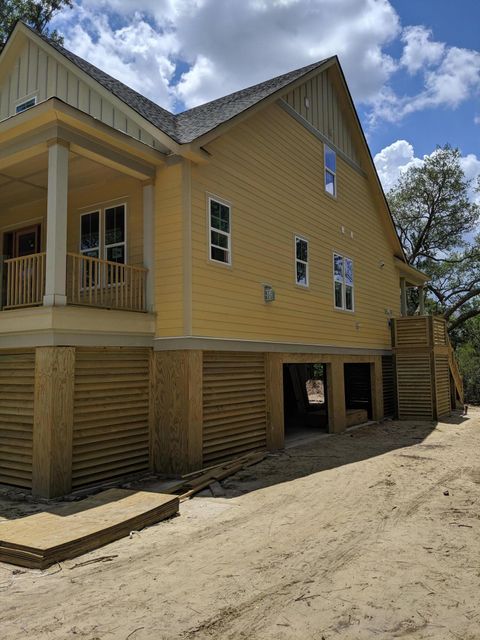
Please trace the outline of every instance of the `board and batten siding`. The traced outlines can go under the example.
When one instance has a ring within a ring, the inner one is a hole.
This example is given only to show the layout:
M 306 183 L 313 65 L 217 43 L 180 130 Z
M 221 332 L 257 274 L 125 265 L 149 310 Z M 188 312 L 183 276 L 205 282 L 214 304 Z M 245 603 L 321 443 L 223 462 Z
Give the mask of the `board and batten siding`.
M 327 70 L 315 76 L 303 84 L 290 91 L 284 98 L 285 102 L 315 128 L 326 136 L 337 147 L 356 163 L 359 164 L 359 158 L 352 137 L 349 125 L 340 105 L 337 92 L 331 77 L 331 72 Z
M 330 197 L 324 190 L 324 145 L 304 127 L 278 105 L 272 105 L 241 123 L 206 147 L 212 157 L 207 164 L 192 167 L 193 335 L 268 341 L 315 343 L 347 347 L 390 348 L 389 313 L 399 315 L 399 282 L 383 220 L 375 204 L 366 178 L 337 156 L 337 198 Z M 214 194 L 232 205 L 232 267 L 208 260 L 207 194 Z M 355 313 L 335 311 L 333 297 L 332 257 L 334 250 L 354 260 Z M 309 240 L 309 288 L 296 286 L 294 272 L 294 237 L 296 233 Z M 277 300 L 267 304 L 263 302 L 263 283 L 273 286 Z
M 76 348 L 75 371 L 72 478 L 73 488 L 148 469 L 149 465 L 149 350 L 145 348 L 118 348 L 98 349 Z
M 49 54 L 46 50 L 27 38 L 25 43 L 10 71 L 4 78 L 0 85 L 0 121 L 15 114 L 16 105 L 24 98 L 37 96 L 37 103 L 56 97 L 110 126 L 131 136 L 154 148 L 157 144 L 152 135 L 142 128 L 111 102 L 81 79 L 78 75 L 59 62 L 54 55 Z
M 0 482 L 30 488 L 32 484 L 33 415 L 34 405 L 35 355 L 34 348 L 20 351 L 3 351 L 0 355 Z

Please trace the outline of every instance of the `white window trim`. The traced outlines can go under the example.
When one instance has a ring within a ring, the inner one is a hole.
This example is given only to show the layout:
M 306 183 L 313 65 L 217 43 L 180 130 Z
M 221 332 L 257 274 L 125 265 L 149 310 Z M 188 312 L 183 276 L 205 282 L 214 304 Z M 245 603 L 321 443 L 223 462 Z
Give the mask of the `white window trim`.
M 294 279 L 296 286 L 300 287 L 304 289 L 309 288 L 310 283 L 309 264 L 310 253 L 309 246 L 309 241 L 306 237 L 296 234 L 294 236 Z M 297 239 L 303 241 L 307 243 L 307 261 L 304 261 L 297 258 L 296 247 L 297 243 Z M 297 280 L 297 263 L 306 264 L 306 284 L 300 283 Z
M 337 182 L 336 178 L 337 174 L 336 169 L 335 172 L 328 168 L 326 162 L 327 149 L 335 154 L 335 169 L 337 164 L 337 154 L 335 150 L 330 146 L 324 142 L 324 190 L 327 195 L 335 199 L 337 198 Z M 334 193 L 332 194 L 327 191 L 326 184 L 326 174 L 328 173 L 333 176 L 334 180 Z
M 337 251 L 333 251 L 332 256 L 332 266 L 333 294 L 334 308 L 336 311 L 340 311 L 348 313 L 355 313 L 355 274 L 354 261 L 352 258 Z M 340 307 L 336 306 L 335 286 L 335 256 L 341 257 L 343 261 L 342 300 L 342 306 Z M 352 265 L 352 278 L 353 282 L 352 287 L 352 309 L 346 309 L 346 293 L 345 272 L 345 261 L 346 259 L 351 261 Z
M 18 115 L 32 108 L 38 104 L 38 94 L 39 93 L 35 92 L 22 97 L 15 102 L 14 107 L 14 115 Z M 21 111 L 17 111 L 17 108 L 34 99 L 34 104 L 27 108 Z
M 207 194 L 207 224 L 208 240 L 207 244 L 208 248 L 208 261 L 218 265 L 222 265 L 226 267 L 232 267 L 232 205 L 227 201 L 212 194 Z M 229 209 L 229 227 L 230 231 L 228 233 L 212 227 L 211 222 L 211 203 L 212 201 L 222 205 Z M 228 244 L 227 248 L 228 254 L 228 260 L 227 262 L 215 259 L 212 256 L 211 248 L 215 247 L 225 251 L 225 247 L 219 247 L 216 245 L 212 245 L 211 238 L 212 231 L 219 233 L 227 237 Z
M 98 212 L 99 216 L 99 259 L 107 260 L 107 248 L 111 248 L 117 246 L 125 246 L 125 265 L 128 264 L 128 246 L 127 242 L 128 238 L 128 207 L 126 202 L 118 202 L 113 204 L 109 204 L 96 208 L 81 213 L 79 221 L 80 225 L 79 244 L 79 250 L 81 255 L 85 255 L 90 250 L 82 250 L 81 245 L 82 237 L 81 239 L 82 217 L 86 215 L 90 215 Z M 105 225 L 106 217 L 105 213 L 107 209 L 115 208 L 123 205 L 125 212 L 125 237 L 124 242 L 116 243 L 109 245 L 105 245 Z

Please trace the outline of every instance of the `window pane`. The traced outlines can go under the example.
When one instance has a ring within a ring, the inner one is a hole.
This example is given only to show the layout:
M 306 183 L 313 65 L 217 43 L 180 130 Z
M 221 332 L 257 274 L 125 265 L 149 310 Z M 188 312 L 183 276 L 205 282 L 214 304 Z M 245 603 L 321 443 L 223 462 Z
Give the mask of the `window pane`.
M 335 254 L 334 257 L 334 272 L 335 280 L 341 282 L 343 282 L 343 257 Z
M 296 241 L 296 258 L 305 262 L 309 261 L 308 260 L 308 245 L 307 241 L 297 238 Z
M 343 308 L 343 287 L 342 283 L 338 282 L 335 282 L 335 307 L 342 308 Z
M 122 246 L 110 247 L 106 249 L 106 259 L 109 261 L 125 264 L 125 245 L 120 245 Z
M 325 146 L 325 167 L 331 171 L 331 172 L 336 173 L 336 156 L 335 152 L 326 145 Z
M 213 200 L 210 201 L 211 223 L 211 227 L 228 233 L 230 232 L 230 209 L 226 206 Z
M 123 205 L 111 208 L 105 210 L 105 246 L 125 242 L 125 208 Z
M 353 285 L 353 264 L 351 259 L 345 258 L 345 283 L 348 285 Z
M 99 212 L 94 212 L 92 213 L 83 215 L 81 218 L 81 233 L 80 248 L 82 252 L 98 248 L 99 246 Z
M 347 285 L 345 294 L 346 296 L 346 301 L 345 306 L 347 310 L 353 310 L 353 289 L 352 287 Z
M 228 251 L 215 247 L 211 246 L 211 258 L 218 261 L 223 262 L 228 264 L 229 260 L 229 256 Z
M 328 193 L 334 196 L 336 193 L 335 180 L 335 176 L 327 170 L 325 172 L 325 188 Z
M 215 231 L 211 231 L 211 244 L 220 247 L 227 249 L 228 249 L 228 236 L 224 234 Z
M 307 285 L 307 265 L 299 262 L 297 262 L 296 265 L 296 280 L 297 284 L 306 285 Z

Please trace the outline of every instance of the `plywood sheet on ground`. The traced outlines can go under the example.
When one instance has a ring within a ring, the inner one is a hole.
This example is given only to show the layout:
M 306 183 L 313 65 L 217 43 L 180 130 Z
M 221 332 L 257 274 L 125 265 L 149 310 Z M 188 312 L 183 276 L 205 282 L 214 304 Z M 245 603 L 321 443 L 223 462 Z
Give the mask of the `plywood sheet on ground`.
M 168 495 L 151 492 L 120 489 L 110 489 L 82 501 L 3 524 L 0 533 L 0 560 L 25 567 L 42 569 L 56 562 L 83 554 L 129 534 L 133 530 L 137 530 L 149 526 L 178 513 L 179 501 L 177 496 Z

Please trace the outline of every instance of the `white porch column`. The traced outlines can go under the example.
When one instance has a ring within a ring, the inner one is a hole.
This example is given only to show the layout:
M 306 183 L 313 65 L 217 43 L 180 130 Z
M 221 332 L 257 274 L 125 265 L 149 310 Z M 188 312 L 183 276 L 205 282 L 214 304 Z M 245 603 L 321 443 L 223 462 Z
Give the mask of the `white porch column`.
M 68 176 L 69 144 L 61 140 L 56 139 L 49 143 L 48 156 L 48 181 L 46 259 L 46 276 L 44 302 L 45 306 L 66 305 L 66 265 Z
M 154 183 L 150 181 L 143 184 L 143 235 L 144 239 L 143 244 L 143 262 L 148 271 L 146 278 L 146 303 L 147 311 L 152 312 L 154 309 L 154 248 L 155 240 L 154 217 L 155 216 L 154 209 L 155 202 L 154 197 Z
M 421 316 L 425 315 L 425 289 L 423 285 L 419 287 L 418 286 L 419 296 L 419 315 L 422 315 Z
M 403 277 L 400 278 L 401 298 L 401 316 L 407 316 L 407 300 L 406 279 Z

